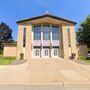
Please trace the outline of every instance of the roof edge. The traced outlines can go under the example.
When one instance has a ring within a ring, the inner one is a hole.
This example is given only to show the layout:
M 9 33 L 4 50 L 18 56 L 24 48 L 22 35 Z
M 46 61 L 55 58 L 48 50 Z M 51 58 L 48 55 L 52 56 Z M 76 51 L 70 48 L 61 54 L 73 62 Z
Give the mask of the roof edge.
M 76 25 L 77 23 L 74 21 L 67 19 L 66 19 L 56 16 L 48 14 L 46 14 L 44 15 L 38 16 L 26 19 L 20 20 L 16 22 L 17 24 L 28 21 L 38 19 L 46 17 L 49 17 L 60 20 L 71 23 Z

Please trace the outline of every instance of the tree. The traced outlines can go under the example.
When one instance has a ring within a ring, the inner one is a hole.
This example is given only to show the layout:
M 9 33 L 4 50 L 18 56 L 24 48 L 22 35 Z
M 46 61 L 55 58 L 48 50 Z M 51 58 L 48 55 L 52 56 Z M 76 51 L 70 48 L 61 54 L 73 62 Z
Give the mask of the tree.
M 90 14 L 83 23 L 81 23 L 80 27 L 77 31 L 76 33 L 77 37 L 77 42 L 80 44 L 86 44 L 90 49 Z
M 12 29 L 5 23 L 1 22 L 0 25 L 0 43 L 6 43 L 13 42 L 14 41 L 12 35 Z
M 3 49 L 3 47 L 2 43 L 10 43 L 14 42 L 12 35 L 12 29 L 5 23 L 1 22 L 0 25 L 0 49 Z

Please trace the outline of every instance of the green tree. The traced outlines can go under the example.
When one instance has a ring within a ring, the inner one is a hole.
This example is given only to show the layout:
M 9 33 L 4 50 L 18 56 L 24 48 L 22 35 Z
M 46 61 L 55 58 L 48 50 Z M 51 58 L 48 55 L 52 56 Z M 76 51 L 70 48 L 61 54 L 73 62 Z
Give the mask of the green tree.
M 3 49 L 3 47 L 2 43 L 10 43 L 14 42 L 12 35 L 12 29 L 5 23 L 1 22 L 0 25 L 0 49 Z
M 90 14 L 83 23 L 81 23 L 80 27 L 77 31 L 76 33 L 77 37 L 77 42 L 80 44 L 84 44 L 88 45 L 89 49 L 90 47 Z

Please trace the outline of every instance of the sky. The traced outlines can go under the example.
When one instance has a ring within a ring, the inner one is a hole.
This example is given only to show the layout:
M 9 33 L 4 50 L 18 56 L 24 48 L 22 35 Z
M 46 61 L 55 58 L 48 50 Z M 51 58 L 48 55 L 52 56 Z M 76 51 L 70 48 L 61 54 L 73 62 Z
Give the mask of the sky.
M 0 0 L 0 22 L 2 22 L 2 21 L 9 25 L 10 27 L 13 31 L 13 37 L 16 41 L 17 40 L 18 28 L 18 24 L 17 26 L 16 21 L 32 17 L 45 14 L 46 11 L 49 11 L 50 14 L 54 15 L 68 19 L 72 20 L 76 22 L 77 22 L 76 29 L 79 28 L 80 23 L 84 21 L 89 14 L 90 16 L 90 0 Z

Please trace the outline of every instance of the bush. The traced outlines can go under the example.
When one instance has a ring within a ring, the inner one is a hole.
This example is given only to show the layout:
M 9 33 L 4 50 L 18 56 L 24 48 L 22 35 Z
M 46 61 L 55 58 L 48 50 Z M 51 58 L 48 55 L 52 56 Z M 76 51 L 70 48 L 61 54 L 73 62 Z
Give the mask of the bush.
M 3 55 L 3 49 L 0 49 L 0 55 Z
M 85 60 L 90 60 L 90 56 L 89 56 L 85 58 L 87 59 Z
M 79 59 L 84 60 L 86 59 L 86 56 L 79 56 Z
M 84 60 L 90 60 L 90 56 L 79 56 L 79 59 Z

